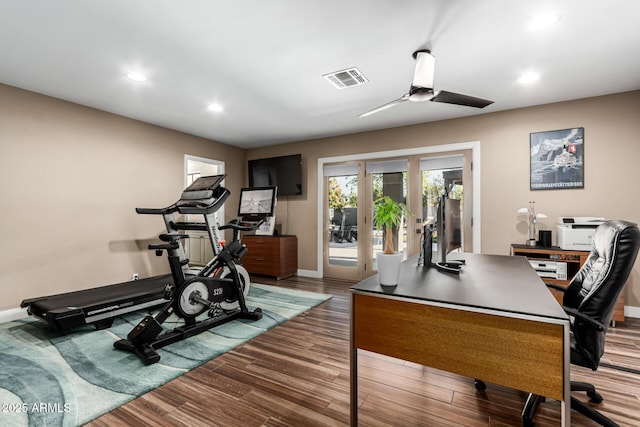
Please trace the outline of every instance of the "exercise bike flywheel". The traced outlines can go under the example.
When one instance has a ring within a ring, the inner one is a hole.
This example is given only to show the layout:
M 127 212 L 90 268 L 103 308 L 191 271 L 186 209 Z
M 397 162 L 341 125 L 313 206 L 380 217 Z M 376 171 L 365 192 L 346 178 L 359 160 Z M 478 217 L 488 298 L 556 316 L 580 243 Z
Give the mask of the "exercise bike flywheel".
M 243 295 L 246 298 L 249 292 L 251 284 L 250 278 L 249 274 L 245 268 L 241 266 L 236 266 L 236 270 L 237 270 Z M 237 298 L 228 298 L 219 304 L 223 310 L 229 311 L 237 309 L 239 305 Z M 221 272 L 218 278 L 227 279 L 233 279 L 233 275 L 231 271 L 228 267 L 224 267 Z
M 180 314 L 184 317 L 196 317 L 211 307 L 209 306 L 194 300 L 192 296 L 194 293 L 205 300 L 209 300 L 209 289 L 205 283 L 197 281 L 194 281 L 184 286 L 178 296 L 179 300 L 178 307 L 181 312 Z

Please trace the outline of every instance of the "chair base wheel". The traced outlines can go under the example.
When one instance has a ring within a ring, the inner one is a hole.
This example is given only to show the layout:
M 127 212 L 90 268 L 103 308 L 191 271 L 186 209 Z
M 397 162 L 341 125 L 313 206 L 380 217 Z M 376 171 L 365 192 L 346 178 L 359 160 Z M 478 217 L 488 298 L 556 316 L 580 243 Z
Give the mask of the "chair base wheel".
M 487 388 L 485 383 L 481 380 L 475 379 L 474 381 L 474 385 L 477 391 L 480 392 L 484 392 L 486 389 Z
M 587 395 L 590 399 L 590 401 L 597 404 L 602 402 L 603 400 L 603 398 L 598 392 L 594 391 L 589 391 L 588 390 Z

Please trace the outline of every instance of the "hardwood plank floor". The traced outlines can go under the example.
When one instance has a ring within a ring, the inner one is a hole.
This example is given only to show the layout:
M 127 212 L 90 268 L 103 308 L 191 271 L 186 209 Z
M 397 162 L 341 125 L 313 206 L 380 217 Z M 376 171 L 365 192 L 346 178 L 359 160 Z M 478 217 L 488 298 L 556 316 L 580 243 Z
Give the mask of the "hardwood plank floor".
M 89 423 L 92 427 L 115 426 L 345 426 L 349 424 L 349 289 L 352 283 L 344 281 L 295 277 L 279 281 L 254 276 L 253 281 L 272 285 L 332 294 L 332 299 L 184 375 Z M 526 393 L 489 384 L 485 393 L 476 392 L 472 379 L 371 353 L 361 352 L 359 359 L 359 419 L 362 426 L 486 426 L 499 427 L 520 425 L 520 413 L 526 398 Z M 595 406 L 622 426 L 640 426 L 640 375 L 604 367 L 595 372 L 572 366 L 572 379 L 593 382 L 606 400 Z M 629 319 L 608 331 L 607 350 L 602 362 L 640 370 L 640 319 Z M 539 427 L 560 425 L 559 402 L 549 401 L 543 404 L 536 418 Z M 592 426 L 597 424 L 572 411 L 572 426 Z M 586 396 L 575 394 L 581 400 L 586 400 Z

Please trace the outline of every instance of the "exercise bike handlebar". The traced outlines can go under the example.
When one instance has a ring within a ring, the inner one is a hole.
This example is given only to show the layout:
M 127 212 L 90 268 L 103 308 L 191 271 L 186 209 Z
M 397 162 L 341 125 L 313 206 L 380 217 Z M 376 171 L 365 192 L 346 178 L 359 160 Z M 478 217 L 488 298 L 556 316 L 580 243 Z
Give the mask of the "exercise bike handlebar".
M 240 231 L 253 231 L 260 227 L 265 220 L 263 218 L 255 222 L 248 223 L 240 222 L 236 219 L 235 219 L 224 225 L 218 227 L 219 231 L 220 230 L 230 229 Z

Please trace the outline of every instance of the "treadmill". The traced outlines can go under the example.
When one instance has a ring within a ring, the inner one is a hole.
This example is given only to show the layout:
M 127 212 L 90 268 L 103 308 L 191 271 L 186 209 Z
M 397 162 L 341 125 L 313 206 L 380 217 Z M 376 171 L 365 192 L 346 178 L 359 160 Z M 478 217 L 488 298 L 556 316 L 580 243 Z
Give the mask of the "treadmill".
M 107 328 L 112 325 L 114 317 L 134 311 L 162 306 L 167 303 L 174 283 L 171 274 L 157 276 L 89 289 L 28 299 L 21 301 L 21 308 L 27 308 L 28 313 L 45 320 L 53 330 L 63 331 L 92 323 L 98 330 Z M 220 185 L 226 174 L 201 177 L 183 191 L 179 200 L 166 208 L 135 208 L 138 214 L 162 215 L 169 234 L 185 230 L 207 230 L 206 222 L 175 222 L 175 215 L 180 207 L 191 206 L 205 209 L 210 212 L 215 212 L 222 206 L 231 193 Z M 180 262 L 187 277 L 196 274 L 189 266 L 181 239 L 178 251 Z M 219 242 L 210 242 L 213 246 Z
M 93 324 L 97 330 L 108 328 L 112 325 L 114 317 L 133 311 L 160 306 L 167 302 L 167 290 L 171 288 L 173 281 L 171 274 L 163 275 L 84 290 L 29 299 L 22 300 L 21 307 L 27 307 L 28 313 L 46 320 L 53 329 L 62 331 L 88 324 Z

